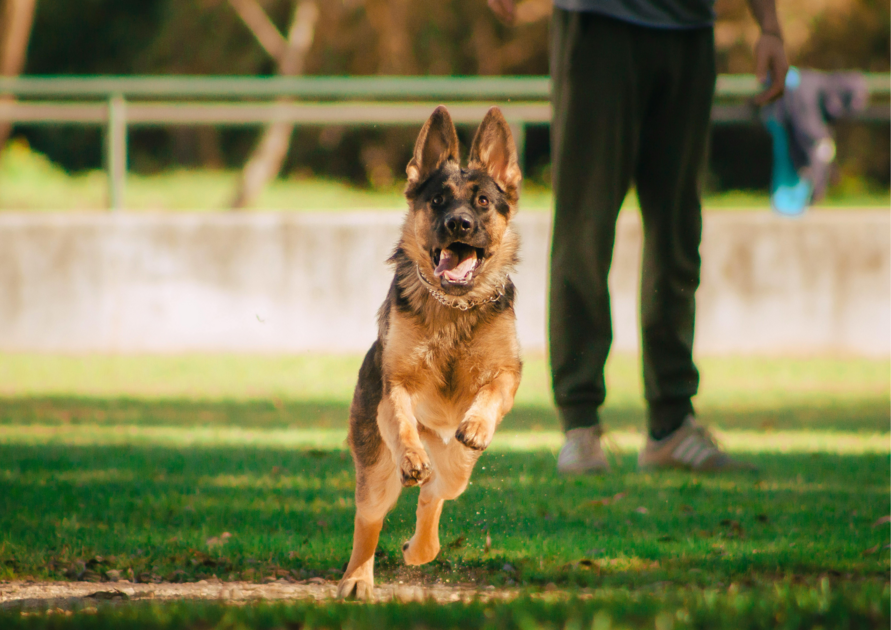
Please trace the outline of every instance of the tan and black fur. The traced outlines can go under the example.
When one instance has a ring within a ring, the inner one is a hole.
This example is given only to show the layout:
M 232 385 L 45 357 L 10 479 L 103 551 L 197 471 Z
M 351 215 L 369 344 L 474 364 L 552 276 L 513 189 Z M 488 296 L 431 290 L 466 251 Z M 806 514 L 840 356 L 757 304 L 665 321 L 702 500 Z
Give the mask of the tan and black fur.
M 517 210 L 520 171 L 510 130 L 498 108 L 490 109 L 476 133 L 466 168 L 459 163 L 457 134 L 446 108 L 438 106 L 422 129 L 407 169 L 408 181 L 405 194 L 410 207 L 391 261 L 396 273 L 379 315 L 379 335 L 363 361 L 351 408 L 349 440 L 357 474 L 355 531 L 352 555 L 338 589 L 338 596 L 366 599 L 372 595 L 374 553 L 385 515 L 393 507 L 403 486 L 421 485 L 414 536 L 402 546 L 405 562 L 413 566 L 433 561 L 440 549 L 438 526 L 444 500 L 454 499 L 465 490 L 475 462 L 490 443 L 497 425 L 511 408 L 521 372 L 513 306 L 515 291 L 508 274 L 517 261 L 518 238 L 509 225 Z

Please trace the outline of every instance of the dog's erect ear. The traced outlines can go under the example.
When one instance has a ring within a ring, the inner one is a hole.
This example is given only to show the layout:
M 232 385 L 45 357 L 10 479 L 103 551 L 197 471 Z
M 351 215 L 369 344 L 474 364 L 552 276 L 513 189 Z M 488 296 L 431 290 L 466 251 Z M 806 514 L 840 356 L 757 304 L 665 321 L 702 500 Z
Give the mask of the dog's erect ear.
M 457 134 L 448 111 L 444 106 L 440 105 L 434 111 L 423 127 L 417 139 L 412 159 L 408 163 L 406 170 L 409 184 L 415 184 L 423 181 L 437 168 L 449 160 L 457 162 L 459 158 L 459 146 Z
M 501 188 L 511 196 L 515 194 L 522 178 L 518 162 L 516 147 L 508 124 L 497 107 L 492 107 L 487 113 L 480 125 L 475 135 L 470 152 L 469 164 L 470 168 L 476 168 L 484 170 Z

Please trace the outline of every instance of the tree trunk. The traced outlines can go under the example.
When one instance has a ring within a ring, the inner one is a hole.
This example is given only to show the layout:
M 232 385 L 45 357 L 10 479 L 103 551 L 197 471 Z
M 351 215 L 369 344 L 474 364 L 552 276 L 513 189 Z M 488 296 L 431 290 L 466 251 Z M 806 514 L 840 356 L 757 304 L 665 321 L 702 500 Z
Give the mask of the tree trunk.
M 305 59 L 313 40 L 318 11 L 315 0 L 304 0 L 297 5 L 289 31 L 287 41 L 283 39 L 255 0 L 230 0 L 230 2 L 269 54 L 277 59 L 279 74 L 283 76 L 296 76 L 302 73 Z M 251 205 L 270 181 L 277 176 L 287 154 L 295 124 L 284 122 L 276 122 L 267 126 L 244 168 L 231 205 L 231 209 L 241 209 Z M 283 98 L 277 102 L 287 102 L 291 99 Z M 270 28 L 274 30 L 279 39 L 275 38 Z
M 0 75 L 10 77 L 18 76 L 24 68 L 28 43 L 32 29 L 36 0 L 3 0 L 2 13 L 0 17 Z M 0 122 L 0 156 L 12 131 L 12 124 L 8 122 Z M 7 95 L 1 95 L 0 102 L 11 102 L 14 97 Z
M 197 145 L 199 162 L 202 167 L 212 169 L 222 169 L 225 165 L 221 148 L 218 128 L 205 125 L 197 128 Z

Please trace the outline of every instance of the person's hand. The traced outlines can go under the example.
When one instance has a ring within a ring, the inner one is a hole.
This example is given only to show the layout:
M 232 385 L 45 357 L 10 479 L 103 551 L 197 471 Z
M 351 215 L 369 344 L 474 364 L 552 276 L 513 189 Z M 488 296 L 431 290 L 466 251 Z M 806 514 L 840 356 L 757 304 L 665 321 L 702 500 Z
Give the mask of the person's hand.
M 758 81 L 764 85 L 770 77 L 770 85 L 753 99 L 755 104 L 760 106 L 776 100 L 784 94 L 785 80 L 789 65 L 785 52 L 782 38 L 776 33 L 762 33 L 755 47 L 755 70 Z M 490 4 L 496 0 L 490 0 Z
M 514 0 L 487 0 L 488 5 L 498 18 L 500 20 L 504 23 L 512 26 L 516 20 L 516 5 Z

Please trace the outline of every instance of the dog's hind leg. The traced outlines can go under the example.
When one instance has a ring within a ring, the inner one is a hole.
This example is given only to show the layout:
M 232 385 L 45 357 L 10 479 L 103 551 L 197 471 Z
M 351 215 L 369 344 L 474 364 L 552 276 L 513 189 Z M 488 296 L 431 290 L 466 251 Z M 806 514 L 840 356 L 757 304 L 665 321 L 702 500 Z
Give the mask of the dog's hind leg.
M 380 461 L 370 467 L 357 471 L 356 511 L 352 553 L 346 571 L 338 586 L 337 597 L 342 598 L 354 597 L 364 600 L 372 599 L 373 591 L 373 575 L 374 555 L 385 516 L 395 503 L 402 488 L 396 468 L 388 452 L 382 450 Z
M 440 549 L 440 544 L 438 528 L 444 501 L 456 498 L 466 489 L 473 467 L 481 453 L 467 448 L 455 440 L 451 440 L 448 444 L 444 444 L 439 436 L 425 432 L 423 436 L 426 449 L 432 461 L 434 472 L 429 482 L 421 487 L 418 502 L 416 529 L 412 538 L 403 545 L 404 561 L 409 565 L 418 565 L 428 563 L 436 557 Z
M 381 400 L 382 386 L 380 365 L 381 351 L 380 343 L 376 342 L 368 352 L 361 367 L 351 409 L 349 441 L 356 469 L 356 510 L 353 549 L 346 571 L 338 587 L 338 596 L 342 598 L 354 596 L 360 599 L 371 599 L 373 592 L 373 572 L 374 554 L 385 515 L 395 503 L 402 488 L 395 463 L 380 434 L 377 419 L 378 408 Z

